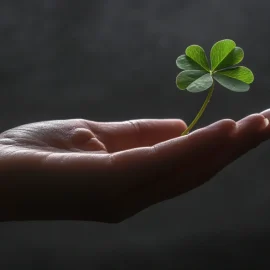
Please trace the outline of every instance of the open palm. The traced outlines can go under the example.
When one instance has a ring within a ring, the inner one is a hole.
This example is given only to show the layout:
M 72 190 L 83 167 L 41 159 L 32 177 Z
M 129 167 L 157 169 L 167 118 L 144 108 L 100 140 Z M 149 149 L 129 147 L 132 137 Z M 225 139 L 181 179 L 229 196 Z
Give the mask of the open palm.
M 236 123 L 230 119 L 222 120 L 204 128 L 195 131 L 186 136 L 178 137 L 186 128 L 186 124 L 180 120 L 138 120 L 119 122 L 98 122 L 81 119 L 60 120 L 40 122 L 23 125 L 6 131 L 0 134 L 0 176 L 2 180 L 0 184 L 0 220 L 16 220 L 65 219 L 88 220 L 106 222 L 119 222 L 158 202 L 173 198 L 204 183 L 232 161 L 269 138 L 270 134 L 270 128 L 264 128 L 264 118 L 263 113 L 249 116 Z M 266 111 L 265 116 L 270 113 Z

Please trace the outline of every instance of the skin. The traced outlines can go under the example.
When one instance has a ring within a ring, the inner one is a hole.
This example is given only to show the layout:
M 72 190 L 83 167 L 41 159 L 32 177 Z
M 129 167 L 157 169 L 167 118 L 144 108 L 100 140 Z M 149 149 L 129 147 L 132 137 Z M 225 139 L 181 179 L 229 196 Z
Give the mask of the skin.
M 98 122 L 81 119 L 62 120 L 33 123 L 17 127 L 6 131 L 0 134 L 0 221 L 29 220 L 78 220 L 95 221 L 109 223 L 118 223 L 157 203 L 176 197 L 197 187 L 208 181 L 225 167 L 241 156 L 270 138 L 270 125 L 265 126 L 265 117 L 270 119 L 270 109 L 259 114 L 250 115 L 237 122 L 229 119 L 221 120 L 184 136 L 178 137 L 187 127 L 183 121 L 175 119 L 159 120 L 137 120 L 121 122 Z

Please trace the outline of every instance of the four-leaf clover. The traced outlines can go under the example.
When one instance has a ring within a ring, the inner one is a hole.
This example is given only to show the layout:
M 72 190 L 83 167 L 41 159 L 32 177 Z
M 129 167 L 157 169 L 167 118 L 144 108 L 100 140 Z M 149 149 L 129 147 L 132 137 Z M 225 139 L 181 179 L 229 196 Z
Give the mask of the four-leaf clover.
M 245 92 L 249 90 L 249 85 L 254 81 L 254 76 L 251 70 L 243 66 L 235 66 L 243 60 L 244 56 L 244 52 L 242 48 L 236 46 L 236 44 L 233 40 L 225 39 L 215 43 L 211 49 L 210 54 L 210 65 L 207 58 L 207 57 L 203 48 L 198 45 L 192 45 L 187 47 L 184 54 L 178 57 L 176 61 L 176 64 L 179 68 L 184 70 L 177 75 L 176 82 L 177 87 L 181 90 L 186 90 L 194 93 L 204 91 L 210 89 L 206 100 L 200 111 L 192 123 L 182 135 L 186 135 L 196 123 L 202 114 L 207 104 L 210 100 L 214 87 L 214 80 L 229 90 L 237 92 Z

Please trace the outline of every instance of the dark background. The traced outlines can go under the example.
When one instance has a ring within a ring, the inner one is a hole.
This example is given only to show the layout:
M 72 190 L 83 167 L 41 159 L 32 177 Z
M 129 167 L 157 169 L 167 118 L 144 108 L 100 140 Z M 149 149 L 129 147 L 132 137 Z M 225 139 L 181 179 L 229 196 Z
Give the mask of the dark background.
M 204 115 L 196 127 L 201 127 L 223 118 L 238 120 L 243 117 L 269 108 L 270 92 L 268 82 L 270 68 L 268 63 L 270 34 L 269 1 L 264 0 L 191 0 L 187 1 L 175 0 L 84 0 L 24 0 L 0 0 L 0 132 L 18 125 L 44 120 L 82 118 L 99 121 L 117 121 L 142 118 L 183 118 L 188 124 L 193 119 L 205 98 L 206 92 L 195 94 L 179 91 L 175 85 L 175 78 L 179 71 L 174 62 L 189 44 L 200 44 L 208 53 L 214 42 L 226 38 L 233 39 L 245 52 L 244 64 L 255 73 L 255 81 L 248 93 L 235 93 L 218 86 Z M 93 222 L 9 222 L 0 224 L 0 269 L 181 269 L 269 269 L 270 213 L 269 153 L 270 142 L 266 142 L 226 168 L 208 183 L 195 190 L 177 198 L 158 204 L 119 224 L 112 225 Z

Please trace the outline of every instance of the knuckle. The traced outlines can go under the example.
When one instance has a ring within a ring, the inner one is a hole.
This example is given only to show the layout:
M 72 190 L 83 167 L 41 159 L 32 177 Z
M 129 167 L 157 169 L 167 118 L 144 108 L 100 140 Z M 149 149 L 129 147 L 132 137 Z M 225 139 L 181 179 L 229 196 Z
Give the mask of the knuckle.
M 133 128 L 136 135 L 136 139 L 139 144 L 141 141 L 141 136 L 140 138 L 141 130 L 141 122 L 137 120 L 130 120 L 128 121 L 129 123 Z

